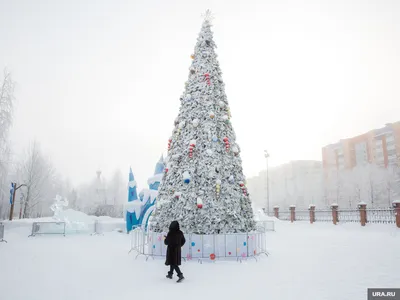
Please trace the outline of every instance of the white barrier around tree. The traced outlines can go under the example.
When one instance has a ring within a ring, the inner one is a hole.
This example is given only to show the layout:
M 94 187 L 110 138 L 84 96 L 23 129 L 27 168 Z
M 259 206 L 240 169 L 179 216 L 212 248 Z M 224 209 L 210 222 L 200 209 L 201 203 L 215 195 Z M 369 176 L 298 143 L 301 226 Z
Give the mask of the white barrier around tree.
M 275 231 L 275 222 L 271 220 L 267 220 L 269 221 L 258 221 L 257 223 L 257 227 L 259 228 L 263 227 L 265 231 Z
M 237 262 L 250 257 L 257 260 L 257 256 L 264 254 L 268 256 L 268 252 L 266 248 L 266 229 L 259 225 L 256 231 L 247 233 L 219 234 L 211 235 L 185 234 L 186 243 L 182 248 L 182 258 L 185 260 L 197 259 L 200 264 L 205 260 L 209 260 L 214 261 L 221 258 L 236 258 Z M 162 233 L 147 231 L 140 227 L 134 228 L 131 232 L 131 248 L 129 253 L 133 251 L 137 252 L 136 258 L 141 255 L 145 256 L 146 260 L 150 257 L 165 257 L 167 247 L 164 243 L 164 236 L 168 233 L 162 232 Z M 268 228 L 271 228 L 270 223 Z
M 66 236 L 65 235 L 66 223 L 64 222 L 34 222 L 32 225 L 32 231 L 30 236 L 29 234 L 29 237 L 38 235 L 51 234 L 58 234 Z
M 4 238 L 4 226 L 1 222 L 0 225 L 0 242 L 4 242 L 7 243 L 6 239 L 5 241 Z

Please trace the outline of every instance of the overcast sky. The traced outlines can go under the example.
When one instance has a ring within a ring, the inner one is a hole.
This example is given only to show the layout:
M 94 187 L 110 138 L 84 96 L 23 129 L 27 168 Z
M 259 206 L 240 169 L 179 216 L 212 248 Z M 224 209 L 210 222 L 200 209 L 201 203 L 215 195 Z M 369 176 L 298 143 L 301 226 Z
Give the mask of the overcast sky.
M 201 14 L 209 7 L 215 14 L 213 32 L 232 115 L 232 121 L 242 153 L 245 175 L 250 178 L 266 166 L 262 151 L 267 148 L 271 154 L 270 164 L 275 165 L 298 159 L 321 159 L 321 147 L 400 119 L 400 1 L 373 0 L 305 0 L 189 1 L 185 0 L 133 1 L 99 1 L 69 0 L 62 1 L 0 0 L 0 68 L 8 67 L 17 83 L 16 96 L 17 101 L 12 136 L 13 149 L 17 154 L 35 137 L 51 157 L 58 170 L 75 184 L 90 180 L 99 167 L 108 178 L 118 168 L 127 174 L 131 165 L 141 189 L 153 171 L 156 162 L 167 146 L 179 108 L 179 99 L 187 79 L 192 54 L 202 22 Z

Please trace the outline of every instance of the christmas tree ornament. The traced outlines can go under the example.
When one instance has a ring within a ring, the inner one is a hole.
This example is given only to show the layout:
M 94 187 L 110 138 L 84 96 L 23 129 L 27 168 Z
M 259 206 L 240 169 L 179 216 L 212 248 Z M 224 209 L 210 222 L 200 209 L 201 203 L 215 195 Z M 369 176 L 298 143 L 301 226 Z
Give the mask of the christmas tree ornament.
M 208 149 L 207 148 L 206 153 L 208 156 L 212 156 L 213 152 L 211 149 Z
M 192 59 L 196 58 L 195 57 L 194 53 L 193 55 L 192 53 L 190 57 L 192 58 L 190 59 Z
M 197 118 L 193 120 L 192 123 L 193 126 L 196 127 L 199 125 L 199 118 L 198 120 Z
M 203 202 L 201 198 L 199 196 L 197 199 L 197 206 L 199 209 L 203 208 Z
M 232 183 L 230 184 L 234 183 L 234 176 L 232 175 L 230 175 L 228 179 L 229 183 Z
M 181 129 L 185 126 L 185 121 L 183 121 L 179 123 L 178 127 Z
M 213 142 L 217 142 L 218 140 L 219 139 L 215 136 L 213 136 L 212 139 Z
M 213 111 L 210 111 L 209 113 L 209 117 L 212 119 L 214 119 L 215 115 Z
M 216 181 L 216 193 L 218 199 L 220 194 L 221 181 L 222 180 L 218 179 Z
M 225 103 L 223 101 L 219 101 L 219 104 L 220 108 L 224 108 L 225 107 Z
M 180 197 L 182 193 L 180 192 L 174 192 L 174 198 L 178 200 Z
M 193 76 L 196 72 L 195 68 L 191 67 L 190 70 L 190 72 Z
M 228 115 L 223 115 L 222 118 L 223 121 L 227 123 L 229 123 L 229 119 Z
M 191 180 L 191 177 L 188 171 L 185 171 L 182 176 L 183 176 L 183 180 L 185 184 L 189 184 Z
M 235 144 L 232 148 L 232 150 L 235 156 L 237 156 L 239 154 L 239 150 L 237 146 Z
M 244 195 L 247 196 L 247 192 L 244 182 L 240 181 L 239 184 L 241 188 Z
M 193 151 L 196 145 L 196 140 L 191 140 L 189 146 L 189 157 L 192 158 L 193 156 Z
M 230 148 L 230 146 L 229 139 L 226 137 L 224 137 L 223 140 L 225 144 L 226 151 L 228 152 Z
M 168 141 L 168 150 L 170 150 L 172 141 L 172 139 L 171 137 Z
M 191 94 L 187 94 L 185 97 L 186 102 L 187 101 L 190 101 L 192 99 L 192 95 Z
M 205 79 L 208 85 L 210 85 L 211 84 L 210 77 L 209 73 L 205 73 L 205 75 L 204 73 Z

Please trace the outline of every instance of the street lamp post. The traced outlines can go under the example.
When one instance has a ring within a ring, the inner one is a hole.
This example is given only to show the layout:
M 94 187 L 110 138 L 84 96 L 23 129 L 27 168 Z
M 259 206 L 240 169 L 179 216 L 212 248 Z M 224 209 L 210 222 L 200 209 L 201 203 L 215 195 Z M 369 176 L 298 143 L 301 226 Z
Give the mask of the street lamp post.
M 269 199 L 269 175 L 268 160 L 269 156 L 270 156 L 267 150 L 264 150 L 264 156 L 266 159 L 266 194 L 267 214 L 268 216 L 270 212 Z

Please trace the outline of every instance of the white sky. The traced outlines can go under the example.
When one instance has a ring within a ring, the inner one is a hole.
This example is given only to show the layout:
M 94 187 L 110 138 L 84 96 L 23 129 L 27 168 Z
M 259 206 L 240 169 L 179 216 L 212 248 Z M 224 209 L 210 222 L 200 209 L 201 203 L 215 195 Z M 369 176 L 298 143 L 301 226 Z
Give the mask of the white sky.
M 58 170 L 76 184 L 93 178 L 98 167 L 109 178 L 117 167 L 127 174 L 131 165 L 141 189 L 152 172 L 161 152 L 165 151 L 180 104 L 179 99 L 187 79 L 192 53 L 202 22 L 200 15 L 209 7 L 215 14 L 213 31 L 232 115 L 232 121 L 242 153 L 245 175 L 249 177 L 257 174 L 264 166 L 263 149 L 268 149 L 271 155 L 270 164 L 276 165 L 297 159 L 321 159 L 321 146 L 355 135 L 400 119 L 400 1 L 378 0 L 307 0 L 187 1 L 183 0 L 135 1 L 62 1 L 0 0 L 0 68 L 8 66 L 18 84 L 16 91 L 17 102 L 12 140 L 16 154 L 35 137 L 51 156 Z

